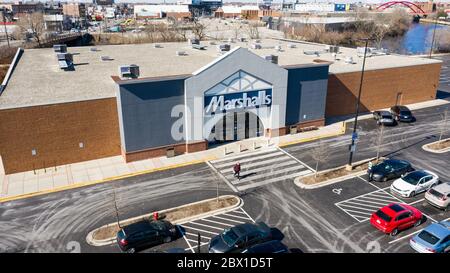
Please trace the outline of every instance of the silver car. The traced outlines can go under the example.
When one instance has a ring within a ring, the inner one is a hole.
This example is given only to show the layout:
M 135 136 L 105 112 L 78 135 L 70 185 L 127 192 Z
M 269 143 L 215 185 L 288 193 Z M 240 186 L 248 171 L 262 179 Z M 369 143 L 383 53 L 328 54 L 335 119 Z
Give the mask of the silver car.
M 378 125 L 395 125 L 396 123 L 394 119 L 394 118 L 389 111 L 384 111 L 380 110 L 378 111 L 374 111 L 373 113 L 373 117 L 377 122 Z
M 432 205 L 441 209 L 444 209 L 446 212 L 449 208 L 450 202 L 450 183 L 445 183 L 438 185 L 433 188 L 431 188 L 427 191 L 425 195 L 425 199 Z

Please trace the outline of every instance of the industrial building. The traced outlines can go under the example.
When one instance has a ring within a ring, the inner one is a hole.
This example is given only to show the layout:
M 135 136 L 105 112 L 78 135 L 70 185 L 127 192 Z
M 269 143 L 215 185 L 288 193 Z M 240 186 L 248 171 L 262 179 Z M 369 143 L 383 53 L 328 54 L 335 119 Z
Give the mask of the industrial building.
M 52 49 L 28 49 L 18 53 L 0 95 L 0 157 L 7 174 L 123 154 L 125 162 L 166 155 L 169 150 L 176 154 L 196 152 L 225 141 L 262 136 L 269 137 L 288 134 L 292 128 L 323 126 L 326 118 L 354 113 L 360 78 L 362 59 L 356 49 L 332 47 L 319 44 L 270 39 L 248 41 L 232 41 L 227 44 L 221 42 L 142 44 L 68 48 L 68 54 L 59 55 Z M 395 104 L 407 104 L 435 99 L 442 62 L 430 59 L 386 54 L 373 50 L 368 56 L 360 107 L 363 112 L 391 106 Z

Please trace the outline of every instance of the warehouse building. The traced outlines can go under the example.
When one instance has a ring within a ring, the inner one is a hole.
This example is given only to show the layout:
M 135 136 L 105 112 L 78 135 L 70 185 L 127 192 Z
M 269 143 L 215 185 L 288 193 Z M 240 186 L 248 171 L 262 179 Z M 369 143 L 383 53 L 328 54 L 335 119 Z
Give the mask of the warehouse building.
M 354 113 L 362 60 L 355 49 L 331 47 L 317 44 L 265 39 L 260 41 L 247 41 L 233 42 L 228 45 L 204 42 L 200 44 L 176 43 L 97 46 L 97 48 L 81 47 L 68 48 L 71 58 L 59 62 L 53 49 L 27 49 L 17 58 L 0 98 L 0 155 L 6 174 L 123 154 L 126 162 L 165 155 L 169 149 L 177 154 L 200 151 L 222 142 L 261 136 L 272 137 L 289 133 L 291 128 L 323 126 L 326 118 Z M 438 85 L 441 62 L 430 59 L 381 54 L 373 51 L 368 58 L 361 102 L 363 112 L 397 104 L 407 104 L 434 99 Z

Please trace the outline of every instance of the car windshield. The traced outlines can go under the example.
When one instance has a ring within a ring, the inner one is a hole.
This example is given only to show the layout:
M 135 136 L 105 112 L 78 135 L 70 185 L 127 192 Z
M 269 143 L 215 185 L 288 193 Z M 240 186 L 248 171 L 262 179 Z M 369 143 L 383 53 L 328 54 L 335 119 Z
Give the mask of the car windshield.
M 390 222 L 392 218 L 383 212 L 384 211 L 378 210 L 376 213 L 377 216 L 382 219 L 386 222 Z
M 154 221 L 156 222 L 151 222 L 151 226 L 155 229 L 158 230 L 162 231 L 160 230 L 165 230 L 166 227 L 164 222 Z
M 374 167 L 378 170 L 388 170 L 392 169 L 391 165 L 386 162 L 383 162 L 379 164 Z
M 402 178 L 404 181 L 413 185 L 417 185 L 419 181 L 422 177 L 426 176 L 426 174 L 422 172 L 413 172 L 408 174 Z
M 439 240 L 439 238 L 428 232 L 424 230 L 420 233 L 419 233 L 418 237 L 432 245 L 435 245 Z
M 400 114 L 403 115 L 411 115 L 411 112 L 409 111 L 400 111 Z
M 225 229 L 225 230 L 222 235 L 222 239 L 224 240 L 227 245 L 231 246 L 235 244 L 238 239 L 238 235 L 231 229 Z
M 382 118 L 389 119 L 391 119 L 393 117 L 389 114 L 382 114 Z

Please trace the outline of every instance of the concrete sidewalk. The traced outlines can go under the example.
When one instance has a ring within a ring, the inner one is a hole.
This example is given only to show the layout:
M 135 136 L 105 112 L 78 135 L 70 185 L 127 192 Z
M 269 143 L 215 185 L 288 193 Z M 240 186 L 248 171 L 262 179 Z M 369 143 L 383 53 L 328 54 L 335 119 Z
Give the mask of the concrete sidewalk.
M 257 150 L 259 151 L 277 146 L 283 146 L 312 140 L 324 137 L 336 136 L 345 133 L 344 122 L 336 123 L 335 124 L 323 127 L 317 130 L 272 138 L 261 137 L 239 141 L 209 149 L 205 151 L 184 154 L 169 158 L 165 157 L 161 157 L 126 163 L 122 156 L 117 156 L 82 162 L 58 166 L 50 168 L 12 174 L 8 175 L 0 174 L 0 202 L 30 196 L 40 193 L 46 193 L 89 185 L 127 177 L 142 174 L 200 163 L 207 161 L 250 152 Z

